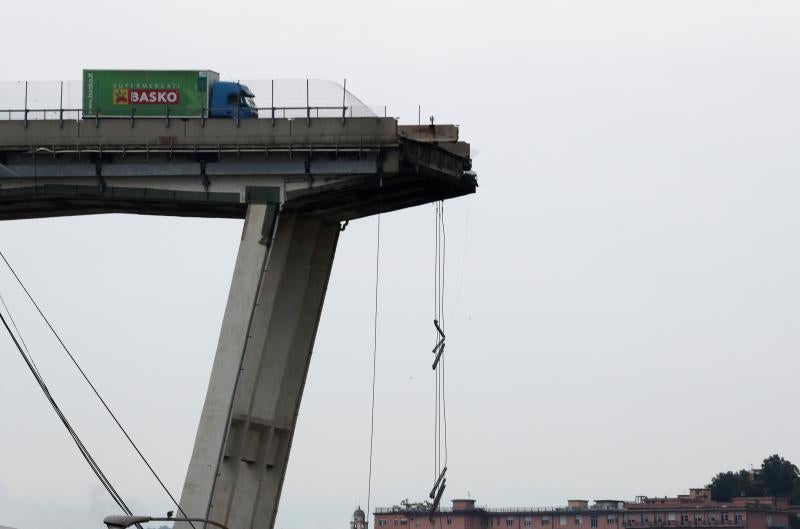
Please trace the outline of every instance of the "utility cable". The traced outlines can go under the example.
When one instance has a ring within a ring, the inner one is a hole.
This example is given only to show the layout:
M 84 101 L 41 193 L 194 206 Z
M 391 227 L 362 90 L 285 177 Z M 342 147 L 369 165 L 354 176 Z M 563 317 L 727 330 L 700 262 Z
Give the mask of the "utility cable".
M 91 389 L 125 437 L 164 491 L 182 515 L 184 517 L 188 517 L 176 499 L 166 486 L 155 470 L 133 440 L 101 395 L 57 332 L 39 306 L 1 250 L 0 251 L 0 256 L 41 317 Z M 196 529 L 193 523 L 189 522 L 193 529 Z
M 14 343 L 18 351 L 37 382 L 40 388 L 72 438 L 85 460 L 106 490 L 118 506 L 128 515 L 132 515 L 131 511 L 121 496 L 107 477 L 102 471 L 94 458 L 79 437 L 60 408 L 49 390 L 42 377 L 31 361 L 25 353 L 19 341 L 8 324 L 4 315 L 0 311 L 0 320 Z M 139 529 L 143 529 L 140 524 L 136 524 Z
M 377 215 L 377 237 L 375 267 L 374 311 L 373 328 L 373 362 L 372 385 L 370 433 L 369 468 L 368 485 L 367 510 L 367 516 L 370 516 L 371 493 L 373 462 L 374 430 L 375 404 L 376 374 L 377 344 L 378 304 L 380 269 L 380 246 L 381 224 L 381 214 Z
M 14 329 L 22 345 L 22 346 L 36 371 L 39 372 L 38 367 L 35 363 L 34 359 L 21 333 L 18 328 L 9 308 L 8 307 L 2 293 L 0 293 L 0 302 L 9 318 Z

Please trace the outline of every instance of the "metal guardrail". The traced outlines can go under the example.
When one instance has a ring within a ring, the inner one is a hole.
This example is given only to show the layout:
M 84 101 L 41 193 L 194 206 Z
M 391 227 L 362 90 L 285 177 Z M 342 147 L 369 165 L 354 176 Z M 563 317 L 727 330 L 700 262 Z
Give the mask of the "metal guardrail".
M 637 509 L 633 511 L 625 509 L 611 508 L 597 508 L 543 507 L 509 507 L 491 508 L 484 506 L 476 506 L 474 510 L 482 510 L 488 514 L 535 513 L 564 515 L 579 514 L 615 515 L 621 517 L 635 516 L 638 518 L 642 512 L 650 512 L 646 509 Z M 741 526 L 743 522 L 734 520 L 700 521 L 691 520 L 684 522 L 678 521 L 656 521 L 643 523 L 639 520 L 623 519 L 624 527 L 662 528 L 673 527 L 677 528 L 704 527 L 734 527 Z M 401 508 L 391 507 L 389 508 L 375 508 L 375 514 L 399 514 L 421 512 L 429 512 Z M 695 509 L 674 509 L 675 512 L 688 512 L 695 513 Z M 439 512 L 453 512 L 453 508 L 441 508 Z M 653 510 L 664 510 L 658 507 Z M 707 510 L 714 510 L 713 506 Z M 732 510 L 729 508 L 721 510 Z
M 29 121 L 58 121 L 62 124 L 71 121 L 94 121 L 97 127 L 103 120 L 113 120 L 128 119 L 133 129 L 136 120 L 164 120 L 168 128 L 171 120 L 197 120 L 203 123 L 209 119 L 230 119 L 235 121 L 237 128 L 241 121 L 247 119 L 270 119 L 274 124 L 276 119 L 305 119 L 310 123 L 312 119 L 327 118 L 339 118 L 343 121 L 357 117 L 354 107 L 318 106 L 308 107 L 257 107 L 252 109 L 258 113 L 258 117 L 250 118 L 243 118 L 239 115 L 216 117 L 211 116 L 216 109 L 198 109 L 198 115 L 172 115 L 168 108 L 163 116 L 141 115 L 136 115 L 136 107 L 131 107 L 131 113 L 126 115 L 102 115 L 102 109 L 95 109 L 89 112 L 83 109 L 65 108 L 55 109 L 39 108 L 7 109 L 0 109 L 0 121 L 22 121 L 26 127 Z M 384 108 L 384 115 L 375 117 L 388 117 Z
M 564 507 L 566 506 L 558 507 L 509 507 L 495 508 L 487 509 L 493 513 L 512 513 L 516 512 L 545 513 L 569 513 L 577 511 L 601 510 L 605 510 L 607 509 L 578 508 Z
M 610 509 L 577 509 L 565 507 L 510 507 L 490 508 L 484 505 L 482 506 L 475 506 L 474 510 L 481 510 L 490 513 L 559 513 L 572 513 L 578 511 L 594 511 L 603 512 Z M 417 511 L 400 508 L 390 507 L 388 508 L 375 508 L 375 514 L 398 514 L 414 512 L 429 512 L 427 511 Z M 454 512 L 450 506 L 445 508 L 441 508 L 436 512 Z
M 682 522 L 678 521 L 656 522 L 638 522 L 634 520 L 624 520 L 625 527 L 643 527 L 648 529 L 652 528 L 667 527 L 677 527 L 675 528 L 686 527 L 744 527 L 744 523 L 741 519 L 740 521 L 730 520 L 726 522 L 722 521 L 709 522 L 703 521 L 694 521 Z
M 96 120 L 97 126 L 104 119 L 130 119 L 132 127 L 137 119 L 164 119 L 168 124 L 171 119 L 201 120 L 210 119 L 215 110 L 229 111 L 229 107 L 224 109 L 204 108 L 188 109 L 192 115 L 172 115 L 168 106 L 162 116 L 147 116 L 137 114 L 137 110 L 144 107 L 130 106 L 130 113 L 118 114 L 118 109 L 111 115 L 102 116 L 102 109 L 84 109 L 80 99 L 81 83 L 76 81 L 63 82 L 44 82 L 34 83 L 26 82 L 0 83 L 0 120 L 17 120 L 26 123 L 37 120 L 80 121 Z M 337 118 L 345 119 L 359 117 L 387 117 L 387 107 L 368 107 L 346 90 L 346 79 L 343 85 L 328 81 L 306 79 L 302 81 L 290 80 L 270 80 L 268 88 L 265 81 L 242 81 L 242 83 L 263 91 L 264 95 L 269 91 L 270 105 L 253 108 L 259 113 L 258 119 L 293 119 Z M 235 120 L 238 126 L 241 117 L 238 113 L 228 118 Z M 67 94 L 65 102 L 65 86 Z

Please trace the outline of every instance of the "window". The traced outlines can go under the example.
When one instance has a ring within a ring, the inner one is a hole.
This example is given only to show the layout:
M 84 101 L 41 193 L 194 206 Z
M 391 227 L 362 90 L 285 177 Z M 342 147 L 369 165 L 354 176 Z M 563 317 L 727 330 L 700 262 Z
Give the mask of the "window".
M 642 514 L 641 517 L 641 522 L 643 525 L 649 523 L 649 521 L 648 514 Z
M 688 523 L 689 517 L 689 515 L 685 513 L 682 513 L 681 516 L 681 523 L 684 524 Z
M 408 524 L 408 520 L 406 519 L 401 519 L 400 521 L 400 525 L 403 526 L 409 525 Z
M 725 513 L 722 513 L 722 520 L 725 524 L 726 523 L 729 521 L 729 515 L 726 511 Z
M 379 521 L 379 525 L 381 526 L 385 526 L 386 524 L 386 519 L 380 519 Z
M 771 515 L 768 515 L 767 518 L 767 527 L 772 527 L 773 525 L 773 519 Z
M 669 514 L 668 512 L 667 519 L 668 521 L 672 522 L 676 521 L 676 513 L 672 512 L 670 512 Z
M 616 515 L 612 514 L 609 514 L 607 517 L 607 523 L 611 524 L 616 522 Z
M 394 524 L 396 527 L 399 523 L 398 519 L 394 519 Z
M 513 527 L 514 525 L 514 519 L 510 517 L 506 519 L 506 527 Z
M 736 525 L 737 524 L 741 524 L 743 520 L 743 515 L 739 513 L 736 513 L 734 517 Z
M 567 523 L 567 516 L 565 515 L 560 515 L 559 520 L 559 525 L 561 526 L 565 526 Z
M 525 517 L 524 520 L 524 527 L 532 527 L 532 518 L 530 517 Z
M 550 524 L 550 518 L 548 517 L 543 517 L 542 520 L 542 525 L 545 526 L 549 526 Z
M 582 515 L 576 515 L 575 517 L 574 524 L 577 525 L 582 525 Z
M 447 525 L 452 525 L 452 520 L 451 518 L 447 518 Z
M 656 521 L 656 523 L 660 524 L 663 523 L 663 515 L 662 513 L 658 513 L 655 515 Z
M 592 515 L 590 519 L 590 527 L 593 528 L 597 528 L 598 526 L 598 518 L 596 515 Z

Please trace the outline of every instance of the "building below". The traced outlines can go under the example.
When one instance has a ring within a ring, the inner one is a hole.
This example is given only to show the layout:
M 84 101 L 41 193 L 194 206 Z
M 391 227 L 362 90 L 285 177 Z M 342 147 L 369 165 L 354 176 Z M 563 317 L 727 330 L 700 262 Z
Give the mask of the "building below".
M 350 523 L 350 529 L 368 529 L 368 523 L 366 519 L 366 515 L 359 505 L 355 511 L 354 511 L 352 519 Z
M 754 529 L 786 529 L 789 525 L 790 510 L 787 498 L 751 497 L 736 498 L 728 502 L 712 501 L 709 489 L 691 489 L 689 494 L 670 498 L 637 497 L 634 502 L 611 500 L 597 500 L 591 504 L 586 500 L 569 500 L 566 507 L 532 508 L 493 508 L 477 506 L 474 499 L 454 499 L 451 508 L 442 508 L 431 516 L 427 510 L 406 506 L 376 509 L 374 516 L 374 529 L 412 529 L 434 527 L 445 529 L 656 529 L 664 527 Z

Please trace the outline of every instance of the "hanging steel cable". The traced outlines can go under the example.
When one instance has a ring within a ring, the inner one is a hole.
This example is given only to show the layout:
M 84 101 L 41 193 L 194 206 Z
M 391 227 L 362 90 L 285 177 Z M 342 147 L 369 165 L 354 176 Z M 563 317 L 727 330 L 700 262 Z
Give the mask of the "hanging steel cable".
M 11 273 L 62 348 L 112 419 L 134 450 L 172 502 L 183 516 L 188 517 L 176 499 L 166 486 L 163 481 L 128 433 L 78 362 L 42 310 L 12 266 L 2 251 L 0 251 L 0 256 Z M 16 330 L 16 325 L 6 306 L 6 310 Z M 31 363 L 34 370 L 38 371 L 31 357 Z M 189 522 L 192 528 L 196 529 L 193 523 Z M 17 328 L 17 336 L 21 336 Z
M 444 305 L 446 257 L 446 238 L 444 224 L 444 205 L 441 200 L 435 204 L 435 227 L 434 264 L 434 309 L 435 345 L 432 351 L 435 356 L 433 361 L 435 397 L 434 402 L 434 484 L 428 496 L 433 500 L 430 512 L 431 521 L 434 513 L 438 508 L 446 486 L 446 474 L 448 467 L 447 428 L 445 389 L 445 351 L 446 343 Z
M 377 224 L 375 270 L 374 307 L 373 330 L 373 347 L 372 386 L 371 409 L 370 432 L 369 466 L 367 507 L 367 517 L 371 511 L 371 493 L 373 462 L 374 428 L 375 403 L 377 344 L 378 304 L 380 269 L 380 245 L 381 223 L 381 214 L 377 215 Z
M 444 310 L 445 286 L 446 252 L 446 236 L 444 214 L 444 201 L 440 202 L 439 218 L 441 239 L 441 261 L 440 284 L 441 289 L 439 298 L 440 304 L 440 318 L 442 333 L 444 336 L 444 321 L 445 317 Z M 441 365 L 441 394 L 443 433 L 444 457 L 443 467 L 446 468 L 448 463 L 447 422 L 446 398 L 445 385 L 445 359 L 442 353 Z M 442 352 L 444 351 L 444 342 L 442 345 Z

